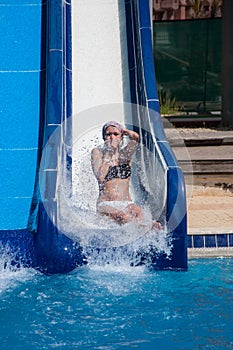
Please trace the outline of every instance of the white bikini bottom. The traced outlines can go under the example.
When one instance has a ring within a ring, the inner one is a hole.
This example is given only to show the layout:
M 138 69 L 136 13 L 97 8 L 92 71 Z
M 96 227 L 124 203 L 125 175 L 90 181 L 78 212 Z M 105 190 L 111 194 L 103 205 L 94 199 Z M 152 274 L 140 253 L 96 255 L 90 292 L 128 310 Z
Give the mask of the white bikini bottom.
M 100 212 L 106 208 L 104 207 L 109 207 L 121 210 L 125 210 L 126 209 L 128 205 L 133 204 L 135 203 L 132 201 L 102 201 L 104 202 L 99 202 L 97 206 Z

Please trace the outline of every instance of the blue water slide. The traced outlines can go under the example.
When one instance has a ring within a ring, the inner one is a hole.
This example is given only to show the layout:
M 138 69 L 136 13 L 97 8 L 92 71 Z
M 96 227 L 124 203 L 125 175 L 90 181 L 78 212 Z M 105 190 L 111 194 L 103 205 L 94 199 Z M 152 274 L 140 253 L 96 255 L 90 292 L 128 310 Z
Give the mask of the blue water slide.
M 0 29 L 2 34 L 0 72 L 1 105 L 0 172 L 1 179 L 0 196 L 0 255 L 11 252 L 12 264 L 19 263 L 36 268 L 46 273 L 62 273 L 86 263 L 81 247 L 59 231 L 56 224 L 58 203 L 56 192 L 58 162 L 65 163 L 68 168 L 72 166 L 70 156 L 66 151 L 66 147 L 71 142 L 72 125 L 65 122 L 72 113 L 72 95 L 71 82 L 72 78 L 71 35 L 71 0 L 65 2 L 58 0 L 12 0 L 8 2 L 0 0 Z M 183 175 L 166 139 L 161 120 L 154 73 L 149 0 L 125 0 L 126 20 L 131 102 L 146 107 L 144 115 L 135 115 L 134 125 L 138 125 L 142 141 L 146 148 L 150 149 L 162 166 L 166 187 L 166 196 L 165 215 L 169 233 L 172 239 L 172 253 L 169 259 L 164 255 L 154 256 L 153 267 L 161 269 L 168 268 L 187 269 L 187 258 L 186 235 L 187 230 L 185 192 Z M 55 141 L 50 142 L 50 135 L 55 131 L 57 136 Z M 46 153 L 43 158 L 43 166 L 41 166 L 42 156 L 46 144 Z

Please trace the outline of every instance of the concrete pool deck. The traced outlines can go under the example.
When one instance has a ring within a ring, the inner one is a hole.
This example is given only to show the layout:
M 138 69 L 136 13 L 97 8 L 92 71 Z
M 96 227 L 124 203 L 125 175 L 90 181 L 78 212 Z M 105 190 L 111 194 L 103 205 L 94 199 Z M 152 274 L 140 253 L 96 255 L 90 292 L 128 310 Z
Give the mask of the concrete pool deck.
M 199 186 L 194 185 L 192 194 L 188 204 L 188 221 L 189 233 L 195 234 L 206 233 L 233 233 L 233 193 L 228 190 L 224 190 L 219 188 L 214 188 Z
M 221 188 L 206 187 L 199 185 L 194 185 L 190 200 L 188 198 L 188 208 L 187 212 L 188 222 L 188 234 L 190 239 L 189 247 L 191 246 L 194 248 L 189 248 L 189 257 L 204 257 L 208 256 L 212 257 L 227 256 L 233 256 L 232 238 L 233 236 L 233 193 L 229 190 L 225 190 Z M 206 240 L 212 238 L 215 243 L 215 247 L 206 247 Z M 203 243 L 198 242 L 198 239 L 203 241 Z M 196 240 L 196 247 L 195 244 L 195 238 Z
M 184 172 L 186 182 L 187 194 L 187 211 L 188 223 L 189 257 L 206 256 L 233 256 L 233 130 L 225 130 L 205 128 L 176 128 L 184 143 L 192 164 L 192 175 L 187 167 L 183 149 L 173 140 L 173 150 Z

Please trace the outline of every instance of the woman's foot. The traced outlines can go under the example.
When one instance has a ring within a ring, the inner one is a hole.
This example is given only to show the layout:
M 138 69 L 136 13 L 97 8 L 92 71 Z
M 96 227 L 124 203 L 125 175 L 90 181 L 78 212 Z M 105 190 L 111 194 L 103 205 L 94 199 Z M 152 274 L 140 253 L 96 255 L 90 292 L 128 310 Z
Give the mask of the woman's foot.
M 160 222 L 156 221 L 155 220 L 152 224 L 151 230 L 152 229 L 153 230 L 154 229 L 163 230 L 163 227 Z

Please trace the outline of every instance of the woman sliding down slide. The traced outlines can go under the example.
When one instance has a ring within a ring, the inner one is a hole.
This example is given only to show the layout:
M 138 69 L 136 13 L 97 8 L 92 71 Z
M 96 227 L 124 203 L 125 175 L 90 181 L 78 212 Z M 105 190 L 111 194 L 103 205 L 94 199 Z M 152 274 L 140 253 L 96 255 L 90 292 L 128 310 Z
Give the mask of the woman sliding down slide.
M 139 136 L 136 132 L 126 129 L 121 125 L 114 121 L 110 121 L 103 126 L 102 130 L 102 134 L 104 141 L 104 146 L 93 149 L 91 154 L 92 158 L 92 168 L 99 185 L 99 196 L 97 202 L 97 211 L 102 215 L 108 216 L 121 225 L 129 222 L 142 223 L 142 208 L 133 202 L 130 196 L 129 189 L 129 185 L 131 173 L 132 158 L 137 146 L 139 142 Z M 123 148 L 119 148 L 122 142 L 123 136 L 127 136 L 129 140 L 128 144 Z M 161 223 L 153 221 L 152 228 L 162 229 Z

